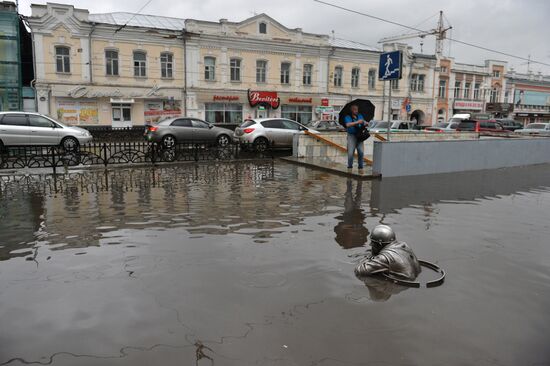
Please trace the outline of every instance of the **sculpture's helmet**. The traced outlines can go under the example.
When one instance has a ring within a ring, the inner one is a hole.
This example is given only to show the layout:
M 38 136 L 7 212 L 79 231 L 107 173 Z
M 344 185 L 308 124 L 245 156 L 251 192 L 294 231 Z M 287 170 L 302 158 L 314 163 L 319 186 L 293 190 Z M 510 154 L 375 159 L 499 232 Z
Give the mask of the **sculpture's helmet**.
M 373 230 L 370 237 L 372 243 L 382 247 L 395 241 L 396 240 L 396 236 L 392 228 L 386 225 L 377 225 Z

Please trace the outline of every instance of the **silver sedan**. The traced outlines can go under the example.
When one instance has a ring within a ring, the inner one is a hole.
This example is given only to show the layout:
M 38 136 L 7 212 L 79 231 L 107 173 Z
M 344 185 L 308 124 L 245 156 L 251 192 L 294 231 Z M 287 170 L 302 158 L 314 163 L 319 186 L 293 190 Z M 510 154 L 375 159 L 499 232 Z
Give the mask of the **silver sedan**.
M 0 112 L 0 147 L 5 146 L 38 145 L 36 146 L 53 145 L 59 145 L 68 150 L 74 149 L 80 145 L 88 143 L 92 141 L 92 136 L 87 130 L 77 127 L 71 127 L 54 120 L 47 116 L 36 113 L 24 112 Z
M 514 131 L 515 133 L 523 135 L 535 135 L 550 136 L 550 123 L 531 123 L 524 128 L 522 129 L 518 129 Z

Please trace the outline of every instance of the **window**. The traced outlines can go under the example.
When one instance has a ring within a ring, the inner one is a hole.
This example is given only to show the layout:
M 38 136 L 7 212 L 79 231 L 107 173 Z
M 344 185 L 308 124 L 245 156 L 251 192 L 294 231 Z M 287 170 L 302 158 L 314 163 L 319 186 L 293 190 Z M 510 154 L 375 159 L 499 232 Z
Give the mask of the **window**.
M 196 128 L 205 129 L 209 129 L 210 127 L 211 126 L 207 123 L 201 120 L 192 120 L 192 127 Z
M 146 53 L 141 51 L 136 51 L 133 53 L 134 65 L 134 76 L 137 77 L 146 77 Z
M 341 87 L 342 85 L 343 68 L 339 66 L 336 66 L 334 72 L 334 86 L 337 87 Z
M 440 72 L 443 73 L 447 73 L 447 71 L 448 71 L 446 66 L 441 66 L 440 68 Z
M 292 121 L 288 120 L 283 120 L 280 122 L 282 122 L 284 129 L 290 130 L 294 130 L 296 131 L 300 130 L 301 126 L 298 124 Z
M 309 106 L 281 105 L 281 114 L 282 118 L 290 119 L 291 120 L 296 121 L 302 124 L 306 124 L 312 120 L 312 108 L 313 107 Z
M 411 91 L 418 92 L 423 92 L 424 90 L 425 79 L 425 75 L 421 74 L 412 74 L 411 79 Z
M 56 127 L 54 123 L 48 119 L 41 116 L 35 115 L 29 115 L 29 118 L 30 126 L 35 127 L 52 128 Z
M 161 77 L 164 78 L 173 78 L 173 55 L 170 53 L 164 52 L 166 53 L 161 53 L 160 57 L 161 65 Z
M 312 85 L 312 75 L 313 65 L 309 64 L 305 64 L 303 67 L 303 85 L 307 85 L 308 86 Z
M 490 93 L 490 102 L 493 103 L 497 103 L 499 100 L 499 95 L 500 93 L 498 89 L 494 88 L 493 88 Z
M 368 86 L 371 90 L 375 89 L 376 83 L 376 74 L 377 70 L 375 69 L 369 69 L 368 74 Z
M 357 88 L 359 87 L 360 69 L 358 68 L 353 68 L 351 74 L 351 87 L 353 88 Z
M 70 73 L 70 51 L 69 47 L 60 46 L 56 46 L 58 47 L 55 47 L 56 61 L 56 72 L 61 73 Z
M 394 79 L 390 81 L 390 83 L 392 90 L 395 90 L 399 89 L 399 81 L 398 79 Z
M 446 80 L 440 80 L 439 82 L 439 86 L 438 97 L 441 98 L 446 98 Z
M 240 124 L 243 119 L 243 108 L 242 104 L 220 103 L 205 103 L 205 111 L 206 121 L 213 123 L 236 123 Z
M 455 83 L 454 94 L 454 98 L 456 99 L 460 98 L 460 93 L 461 81 L 456 81 Z
M 290 72 L 291 64 L 287 62 L 283 62 L 282 64 L 281 62 L 281 73 L 280 78 L 281 84 L 286 84 L 286 85 L 290 84 Z
M 470 82 L 466 82 L 464 88 L 464 99 L 470 99 L 470 94 L 471 84 Z
M 261 123 L 264 128 L 268 128 L 283 129 L 285 128 L 283 123 L 282 120 L 276 119 L 272 120 L 270 120 L 262 122 Z
M 233 82 L 240 82 L 241 80 L 241 60 L 239 59 L 234 58 L 230 59 L 230 80 Z
M 23 114 L 6 114 L 8 115 L 4 115 L 4 117 L 1 122 L 2 125 L 23 126 L 24 126 L 28 125 L 27 116 Z
M 500 78 L 500 71 L 498 70 L 493 70 L 493 78 Z
M 106 68 L 106 75 L 113 76 L 118 76 L 119 74 L 119 66 L 118 51 L 110 50 L 106 50 L 105 52 Z
M 113 121 L 118 122 L 131 121 L 131 104 L 112 104 L 112 115 Z
M 258 60 L 256 63 L 256 82 L 259 83 L 266 83 L 267 65 L 267 61 L 263 60 Z
M 189 127 L 187 128 L 193 127 L 191 119 L 185 118 L 187 119 L 176 119 L 176 120 L 172 122 L 170 126 L 179 127 Z
M 480 83 L 475 83 L 474 86 L 473 99 L 478 100 L 480 99 Z
M 267 34 L 267 24 L 263 22 L 262 22 L 260 23 L 259 24 L 259 33 L 262 34 Z
M 215 65 L 216 61 L 214 57 L 205 57 L 204 60 L 204 70 L 205 80 L 212 81 L 216 80 L 215 79 Z

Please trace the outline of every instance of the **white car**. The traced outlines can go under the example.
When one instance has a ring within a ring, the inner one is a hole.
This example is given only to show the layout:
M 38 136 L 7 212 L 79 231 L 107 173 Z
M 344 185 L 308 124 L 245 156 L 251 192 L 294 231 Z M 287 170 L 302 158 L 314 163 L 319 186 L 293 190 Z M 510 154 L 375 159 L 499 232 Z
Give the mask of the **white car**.
M 257 151 L 264 151 L 269 147 L 273 147 L 288 148 L 292 147 L 294 135 L 309 131 L 313 133 L 320 133 L 317 131 L 309 128 L 295 121 L 282 118 L 263 118 L 247 120 L 234 130 L 234 137 L 241 145 L 253 145 Z
M 519 134 L 526 135 L 539 135 L 550 136 L 550 123 L 532 123 L 528 125 L 525 128 L 516 130 L 514 132 Z
M 460 122 L 442 122 L 440 123 L 439 123 L 434 126 L 427 127 L 424 131 L 429 132 L 456 132 L 456 130 Z
M 54 145 L 59 145 L 66 150 L 72 150 L 78 147 L 92 141 L 92 136 L 87 130 L 80 128 L 67 126 L 44 115 L 28 112 L 0 112 L 0 148 L 3 146 L 12 146 L 33 145 L 37 146 Z
M 412 122 L 404 121 L 391 121 L 391 131 L 394 132 L 415 131 L 416 124 Z M 382 133 L 387 132 L 388 126 L 390 123 L 386 121 L 379 121 L 374 126 L 369 129 L 370 132 L 375 133 Z

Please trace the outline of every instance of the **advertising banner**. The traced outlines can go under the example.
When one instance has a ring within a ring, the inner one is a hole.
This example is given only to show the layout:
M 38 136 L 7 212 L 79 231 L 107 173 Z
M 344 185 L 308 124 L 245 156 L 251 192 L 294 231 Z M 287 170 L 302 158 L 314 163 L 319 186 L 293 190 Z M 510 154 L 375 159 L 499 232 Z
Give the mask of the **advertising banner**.
M 72 125 L 87 125 L 98 124 L 98 110 L 97 103 L 93 101 L 57 100 L 57 118 L 60 122 Z
M 145 102 L 145 106 L 144 115 L 146 123 L 156 123 L 167 118 L 170 118 L 180 116 L 182 113 L 181 106 L 181 102 L 177 100 L 167 100 L 163 101 L 153 101 Z

